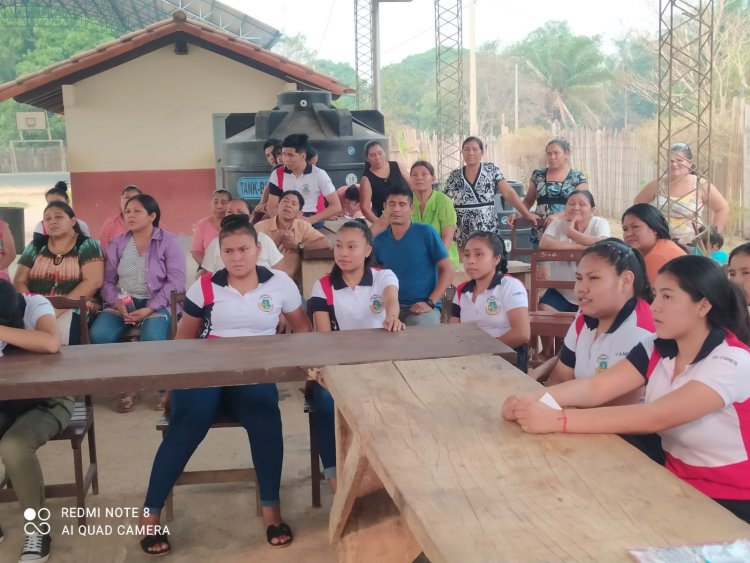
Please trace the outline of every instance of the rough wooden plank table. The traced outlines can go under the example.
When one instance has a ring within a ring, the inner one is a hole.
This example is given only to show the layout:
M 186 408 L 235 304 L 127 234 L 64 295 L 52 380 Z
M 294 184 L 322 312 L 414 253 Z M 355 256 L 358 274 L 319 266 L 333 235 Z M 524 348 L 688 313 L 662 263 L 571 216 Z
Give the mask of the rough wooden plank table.
M 0 361 L 0 400 L 117 392 L 201 387 L 305 380 L 307 367 L 364 363 L 394 359 L 412 359 L 469 355 L 479 353 L 498 353 L 514 361 L 515 352 L 474 325 L 439 325 L 431 327 L 410 327 L 399 333 L 389 333 L 383 330 L 371 330 L 297 334 L 274 336 L 125 343 L 64 347 L 59 354 L 48 355 L 6 350 Z
M 538 385 L 499 357 L 476 356 L 448 359 L 385 362 L 377 364 L 326 368 L 324 376 L 337 408 L 337 459 L 338 488 L 330 514 L 330 539 L 339 545 L 339 561 L 363 562 L 382 561 L 410 563 L 422 550 L 432 563 L 453 562 L 630 561 L 627 548 L 718 542 L 750 537 L 749 526 L 614 435 L 529 435 L 500 417 L 501 404 L 507 395 L 531 390 Z

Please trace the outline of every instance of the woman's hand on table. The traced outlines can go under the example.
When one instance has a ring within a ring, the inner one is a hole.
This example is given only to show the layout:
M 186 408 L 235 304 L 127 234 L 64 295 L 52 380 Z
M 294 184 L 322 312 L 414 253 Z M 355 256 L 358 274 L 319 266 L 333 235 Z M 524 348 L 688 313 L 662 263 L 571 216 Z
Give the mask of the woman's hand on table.
M 383 325 L 385 330 L 390 332 L 403 331 L 406 325 L 401 321 L 397 315 L 387 315 Z
M 527 396 L 525 397 L 518 397 L 513 407 L 513 418 L 521 427 L 524 432 L 538 434 L 547 433 L 564 432 L 566 424 L 566 416 L 564 410 L 554 409 L 537 400 Z

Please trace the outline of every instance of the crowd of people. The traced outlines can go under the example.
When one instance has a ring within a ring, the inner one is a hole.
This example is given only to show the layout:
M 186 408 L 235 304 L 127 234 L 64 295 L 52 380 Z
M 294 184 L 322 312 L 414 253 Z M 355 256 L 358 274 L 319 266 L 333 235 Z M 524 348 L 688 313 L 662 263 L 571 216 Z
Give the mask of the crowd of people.
M 187 288 L 186 254 L 177 236 L 161 227 L 159 202 L 133 184 L 122 188 L 117 212 L 106 220 L 98 241 L 72 210 L 66 184 L 50 189 L 42 220 L 18 262 L 12 284 L 6 270 L 15 258 L 14 241 L 6 224 L 0 223 L 0 343 L 44 354 L 81 342 L 79 312 L 55 310 L 43 296 L 87 297 L 93 344 L 116 342 L 136 326 L 141 340 L 170 339 L 170 294 L 187 290 L 176 334 L 177 339 L 216 338 L 379 328 L 391 332 L 440 323 L 442 308 L 448 306 L 450 323 L 473 323 L 517 352 L 517 367 L 526 372 L 530 339 L 529 299 L 538 300 L 540 310 L 576 313 L 558 355 L 549 350 L 547 387 L 527 396 L 507 398 L 502 414 L 529 432 L 618 432 L 684 480 L 750 523 L 750 462 L 745 444 L 750 440 L 750 381 L 743 370 L 750 368 L 750 322 L 746 302 L 750 289 L 750 242 L 724 252 L 722 234 L 729 208 L 715 187 L 692 173 L 690 147 L 674 146 L 668 186 L 650 182 L 621 217 L 624 239 L 611 238 L 609 221 L 596 215 L 595 198 L 583 173 L 571 167 L 569 143 L 556 138 L 545 148 L 547 167 L 532 171 L 525 199 L 511 188 L 497 164 L 484 161 L 483 141 L 470 136 L 462 144 L 463 166 L 450 173 L 443 191 L 437 190 L 433 164 L 420 159 L 408 170 L 388 159 L 381 142 L 368 142 L 360 183 L 336 189 L 304 134 L 294 134 L 281 141 L 269 139 L 262 148 L 271 168 L 264 196 L 254 209 L 224 189 L 211 194 L 209 215 L 197 221 L 189 253 L 197 266 L 197 280 Z M 283 453 L 282 423 L 274 384 L 176 390 L 169 394 L 170 428 L 155 455 L 140 524 L 157 525 L 166 497 L 221 408 L 247 429 L 268 543 L 275 548 L 291 544 L 294 535 L 280 514 L 280 481 Z M 73 402 L 68 398 L 0 403 L 0 456 L 17 490 L 22 509 L 42 507 L 42 474 L 35 450 L 69 423 Z M 498 193 L 517 209 L 513 220 L 527 219 L 544 231 L 539 246 L 543 250 L 583 250 L 580 263 L 554 263 L 550 276 L 575 282 L 575 290 L 548 289 L 543 295 L 529 295 L 521 282 L 507 274 L 508 253 L 494 204 Z M 318 372 L 311 372 L 311 396 L 324 475 L 336 490 L 334 402 Z M 326 219 L 344 219 L 335 237 L 332 271 L 317 281 L 306 301 L 301 294 L 298 274 L 304 251 L 331 248 L 321 229 Z M 51 537 L 28 534 L 20 560 L 43 561 L 50 553 Z M 170 537 L 157 533 L 142 538 L 141 547 L 149 555 L 162 555 L 171 551 Z M 130 413 L 138 396 L 122 389 L 117 410 Z M 442 301 L 460 268 L 466 276 L 448 305 Z M 710 228 L 710 257 L 700 256 L 695 242 Z M 703 206 L 712 214 L 708 228 L 686 210 Z M 561 406 L 557 410 L 537 400 L 547 392 Z M 669 222 L 658 208 L 668 206 Z

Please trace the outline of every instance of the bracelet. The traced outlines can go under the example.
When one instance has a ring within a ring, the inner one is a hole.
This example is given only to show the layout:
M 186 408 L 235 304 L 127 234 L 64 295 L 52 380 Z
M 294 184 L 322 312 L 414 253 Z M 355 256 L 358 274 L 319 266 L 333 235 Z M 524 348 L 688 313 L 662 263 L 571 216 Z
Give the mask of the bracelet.
M 568 420 L 564 409 L 562 410 L 563 422 L 563 426 L 562 431 L 563 433 L 567 433 L 567 424 Z

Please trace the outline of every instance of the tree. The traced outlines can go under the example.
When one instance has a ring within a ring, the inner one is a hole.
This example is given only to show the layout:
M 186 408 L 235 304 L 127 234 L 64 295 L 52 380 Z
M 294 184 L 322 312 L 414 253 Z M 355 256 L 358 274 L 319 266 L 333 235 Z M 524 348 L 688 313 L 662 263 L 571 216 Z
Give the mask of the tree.
M 548 22 L 508 50 L 508 54 L 517 57 L 531 74 L 545 89 L 545 100 L 549 121 L 559 120 L 564 126 L 576 125 L 579 121 L 591 125 L 600 125 L 602 113 L 609 113 L 603 88 L 611 82 L 613 76 L 606 66 L 606 60 L 600 49 L 600 36 L 573 36 L 566 22 Z

